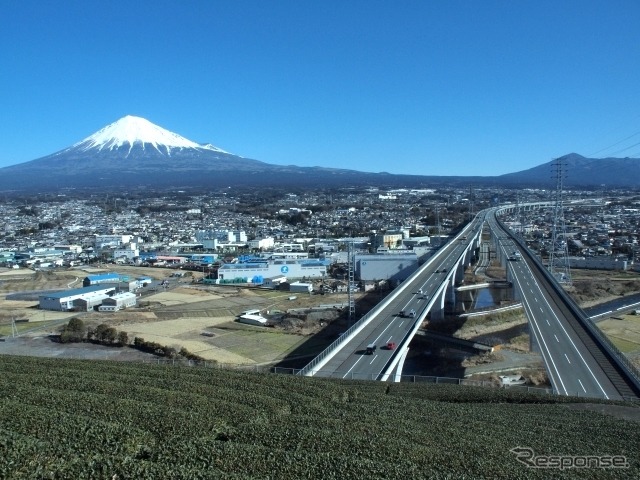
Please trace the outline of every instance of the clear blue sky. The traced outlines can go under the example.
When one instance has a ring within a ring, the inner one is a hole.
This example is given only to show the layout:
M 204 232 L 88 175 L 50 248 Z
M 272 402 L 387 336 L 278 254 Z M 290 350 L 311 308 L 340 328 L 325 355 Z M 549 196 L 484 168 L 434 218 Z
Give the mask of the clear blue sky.
M 529 168 L 570 152 L 596 156 L 640 156 L 640 119 L 640 3 L 636 0 L 569 1 L 557 0 L 401 0 L 258 0 L 194 1 L 0 0 L 0 167 L 25 162 L 63 149 L 127 114 L 140 116 L 196 142 L 213 144 L 228 151 L 270 163 L 350 168 L 364 171 L 435 175 L 496 175 Z

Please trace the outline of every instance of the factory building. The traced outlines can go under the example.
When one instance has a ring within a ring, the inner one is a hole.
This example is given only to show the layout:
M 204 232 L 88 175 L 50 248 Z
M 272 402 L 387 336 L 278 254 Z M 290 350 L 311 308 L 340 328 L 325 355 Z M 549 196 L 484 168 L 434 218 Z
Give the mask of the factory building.
M 327 274 L 327 268 L 329 261 L 324 260 L 306 259 L 304 260 L 281 260 L 235 264 L 226 264 L 221 266 L 218 270 L 218 278 L 214 280 L 205 279 L 205 283 L 262 283 L 264 279 L 283 275 L 289 278 L 321 278 Z
M 63 311 L 70 311 L 74 309 L 74 301 L 81 299 L 90 299 L 93 297 L 101 295 L 105 298 L 116 290 L 112 287 L 108 287 L 103 285 L 94 285 L 87 287 L 68 290 L 39 296 L 39 308 L 44 310 Z

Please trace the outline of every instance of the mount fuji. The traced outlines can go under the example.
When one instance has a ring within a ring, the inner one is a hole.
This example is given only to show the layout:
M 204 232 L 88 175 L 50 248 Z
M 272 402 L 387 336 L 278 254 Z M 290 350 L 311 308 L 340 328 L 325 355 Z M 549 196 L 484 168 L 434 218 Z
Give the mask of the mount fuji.
M 110 151 L 128 148 L 127 157 L 134 148 L 140 148 L 144 151 L 147 147 L 156 149 L 158 153 L 171 156 L 171 149 L 201 149 L 224 153 L 229 153 L 210 144 L 202 145 L 191 141 L 179 135 L 164 129 L 150 122 L 144 118 L 128 115 L 102 129 L 72 146 L 71 149 L 77 149 L 87 152 L 93 149 L 99 151 L 104 149 Z
M 68 148 L 38 159 L 0 169 L 0 190 L 37 191 L 50 191 L 64 188 L 201 187 L 215 187 L 237 185 L 301 185 L 377 184 L 382 178 L 391 180 L 391 184 L 398 185 L 408 182 L 414 185 L 420 176 L 366 173 L 353 170 L 315 167 L 304 167 L 275 165 L 235 155 L 210 144 L 199 144 L 158 126 L 143 118 L 128 115 L 105 127 Z

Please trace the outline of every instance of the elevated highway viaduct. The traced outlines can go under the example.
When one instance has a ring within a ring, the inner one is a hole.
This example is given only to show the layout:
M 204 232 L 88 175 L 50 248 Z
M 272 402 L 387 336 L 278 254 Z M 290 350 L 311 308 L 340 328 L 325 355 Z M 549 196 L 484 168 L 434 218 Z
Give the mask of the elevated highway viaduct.
M 557 394 L 586 396 L 609 399 L 637 398 L 640 392 L 640 381 L 637 372 L 626 358 L 592 324 L 564 291 L 532 252 L 498 220 L 499 207 L 480 212 L 473 221 L 389 296 L 373 309 L 299 372 L 300 375 L 377 380 L 387 380 L 392 372 L 396 373 L 407 351 L 409 343 L 429 313 L 433 320 L 443 316 L 445 303 L 454 299 L 456 283 L 461 281 L 465 270 L 478 253 L 483 225 L 487 224 L 497 246 L 498 257 L 506 268 L 508 278 L 514 285 L 516 299 L 522 301 L 534 341 L 543 357 L 553 389 Z M 368 345 L 376 345 L 375 352 L 367 354 Z M 517 261 L 509 260 L 517 250 Z M 530 208 L 547 205 L 533 203 Z M 394 349 L 385 348 L 389 344 L 394 344 Z

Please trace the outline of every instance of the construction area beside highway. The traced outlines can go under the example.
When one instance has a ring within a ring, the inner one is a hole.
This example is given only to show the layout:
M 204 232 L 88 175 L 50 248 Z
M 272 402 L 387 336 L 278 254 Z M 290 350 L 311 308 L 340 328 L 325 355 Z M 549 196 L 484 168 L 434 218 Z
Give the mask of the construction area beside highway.
M 252 367 L 284 366 L 300 368 L 349 327 L 347 293 L 319 294 L 295 294 L 285 291 L 199 284 L 189 275 L 176 279 L 169 276 L 174 272 L 168 269 L 114 266 L 105 267 L 48 271 L 8 270 L 0 272 L 0 336 L 7 340 L 0 343 L 0 354 L 54 356 L 80 358 L 108 358 L 118 360 L 150 360 L 152 356 L 132 349 L 90 344 L 59 344 L 51 340 L 72 317 L 79 317 L 89 327 L 106 324 L 127 334 L 130 341 L 135 337 L 179 350 L 184 348 L 201 359 L 231 366 Z M 548 385 L 540 355 L 531 351 L 527 323 L 523 310 L 518 310 L 465 318 L 455 314 L 446 315 L 445 321 L 423 323 L 423 335 L 417 335 L 411 344 L 404 371 L 408 375 L 432 375 L 494 380 L 500 375 L 523 375 L 531 385 Z M 37 308 L 37 292 L 66 289 L 82 283 L 87 274 L 114 271 L 133 276 L 148 276 L 158 281 L 168 281 L 167 287 L 148 292 L 140 298 L 137 307 L 113 313 L 46 312 Z M 640 292 L 640 275 L 626 272 L 581 271 L 576 276 L 572 294 L 584 307 L 627 294 Z M 600 322 L 599 326 L 637 365 L 640 358 L 640 315 L 622 315 Z M 354 292 L 357 316 L 363 315 L 380 301 L 389 291 Z M 429 332 L 471 341 L 492 347 L 486 351 L 461 348 L 429 338 Z M 238 316 L 246 310 L 258 310 L 269 320 L 270 328 L 238 323 Z M 468 271 L 464 283 L 504 279 L 505 271 L 493 263 L 486 271 L 486 277 L 480 279 Z

